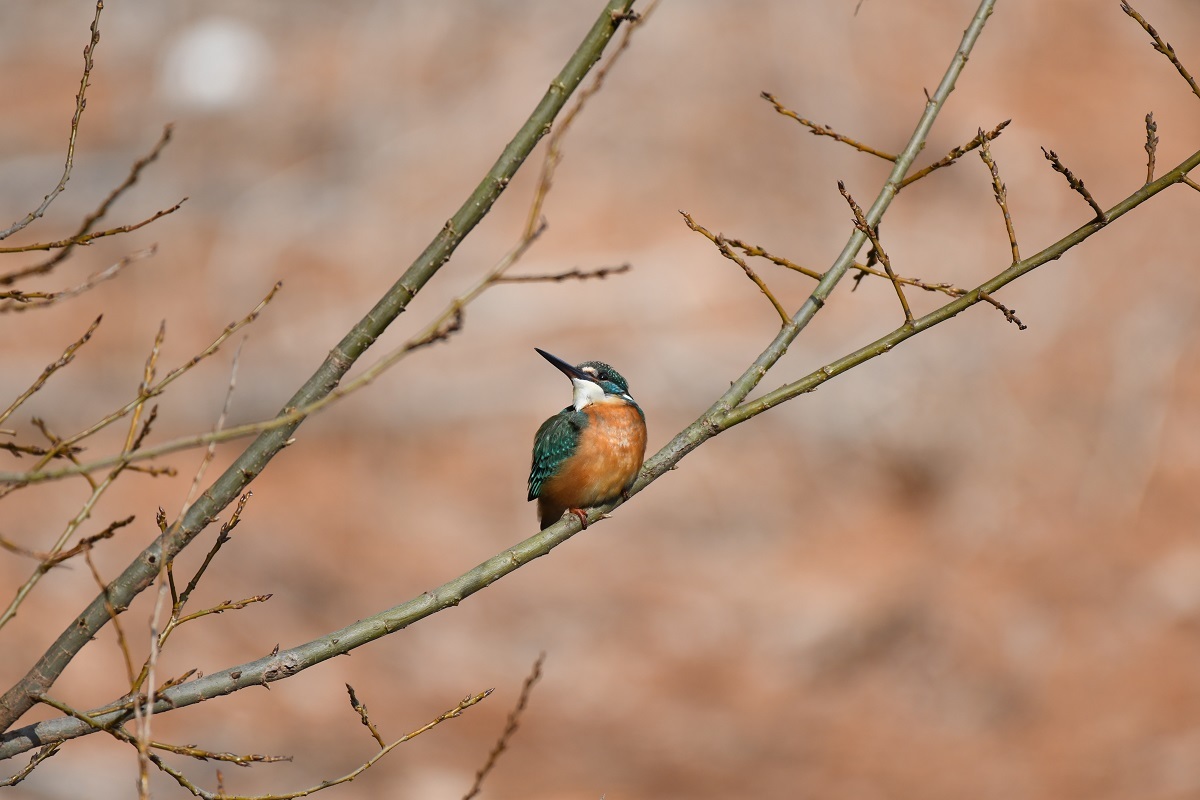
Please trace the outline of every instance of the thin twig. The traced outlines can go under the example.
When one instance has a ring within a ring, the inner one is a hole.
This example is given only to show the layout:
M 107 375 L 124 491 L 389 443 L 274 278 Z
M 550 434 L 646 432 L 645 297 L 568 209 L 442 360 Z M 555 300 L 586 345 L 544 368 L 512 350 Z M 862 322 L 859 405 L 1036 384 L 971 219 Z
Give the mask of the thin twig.
M 52 292 L 10 290 L 0 292 L 0 313 L 25 311 L 37 308 L 44 308 L 66 299 L 78 296 L 92 289 L 97 285 L 114 277 L 130 264 L 151 257 L 156 253 L 157 245 L 133 253 L 104 269 L 91 275 L 83 282 L 75 286 Z
M 771 93 L 764 91 L 759 95 L 771 104 L 779 114 L 793 119 L 810 130 L 812 134 L 820 136 L 827 136 L 850 146 L 859 151 L 870 154 L 891 162 L 895 162 L 898 156 L 869 146 L 856 140 L 835 132 L 829 125 L 822 125 L 801 117 L 795 112 L 787 108 Z
M 137 230 L 179 210 L 188 198 L 185 197 L 172 206 L 160 210 L 140 221 L 102 230 L 74 234 L 69 238 L 56 241 L 33 243 L 26 245 L 10 247 L 0 247 L 0 254 L 5 254 L 57 249 L 61 248 L 65 250 L 77 246 L 86 246 L 99 239 L 131 232 Z M 0 277 L 0 285 L 9 285 L 20 277 L 44 273 L 52 266 L 62 260 L 57 257 L 41 264 L 21 269 Z
M 839 180 L 838 185 L 839 191 L 850 206 L 854 215 L 854 224 L 857 229 L 869 238 L 872 246 L 872 251 L 878 260 L 884 267 L 886 273 L 894 288 L 902 307 L 906 325 L 911 325 L 914 318 L 900 282 L 892 268 L 889 257 L 879 241 L 877 228 L 869 224 L 861 208 L 846 189 L 843 182 Z
M 290 755 L 240 754 L 210 751 L 190 745 L 178 745 L 157 741 L 152 741 L 148 744 L 151 748 L 170 752 L 203 761 L 216 761 L 230 763 L 242 767 L 247 767 L 253 763 L 268 763 L 291 762 L 295 759 Z
M 69 447 L 89 437 L 142 406 L 148 399 L 162 394 L 170 384 L 200 363 L 220 350 L 221 346 L 235 333 L 254 322 L 282 287 L 282 282 L 277 282 L 262 300 L 242 320 L 228 324 L 219 336 L 203 350 L 170 372 L 157 382 L 140 390 L 136 398 L 82 431 L 61 441 L 56 449 Z M 35 470 L 40 468 L 50 461 L 50 456 L 42 458 Z M 114 466 L 122 461 L 118 458 L 110 466 Z M 160 345 L 162 339 L 156 338 Z
M 366 706 L 359 700 L 353 687 L 349 683 L 345 683 L 346 687 L 349 696 L 349 700 L 352 707 L 360 716 L 362 724 L 367 727 L 371 735 L 379 745 L 382 748 L 386 747 L 386 743 L 376 727 L 370 720 Z
M 1147 174 L 1146 183 L 1149 184 L 1154 180 L 1154 174 L 1156 158 L 1156 151 L 1159 139 L 1156 134 L 1157 128 L 1152 111 L 1145 116 L 1146 138 L 1145 149 L 1147 153 Z
M 31 445 L 9 442 L 0 442 L 0 449 L 7 450 L 18 458 L 27 455 L 39 457 L 49 455 L 53 458 L 67 458 L 82 452 L 84 448 L 80 447 L 72 447 L 64 452 L 50 449 L 36 445 Z
M 62 549 L 78 527 L 89 517 L 93 508 L 121 471 L 120 466 L 111 472 L 105 479 L 96 485 L 78 513 L 68 523 L 65 529 L 48 552 L 51 558 L 39 563 L 32 574 L 17 590 L 15 596 L 3 613 L 0 613 L 0 628 L 4 627 L 16 615 L 18 608 L 42 577 L 52 566 L 52 560 Z
M 543 209 L 546 198 L 552 186 L 555 172 L 562 159 L 561 143 L 577 117 L 586 105 L 589 99 L 600 91 L 608 74 L 629 46 L 634 31 L 647 21 L 658 5 L 659 0 L 653 0 L 640 15 L 622 16 L 613 21 L 625 20 L 629 23 L 605 62 L 596 69 L 589 84 L 579 90 L 575 102 L 562 116 L 549 135 L 536 190 L 528 212 L 522 235 L 523 240 L 535 238 L 544 226 Z
M 1154 39 L 1154 49 L 1166 56 L 1179 73 L 1187 82 L 1196 96 L 1200 98 L 1200 88 L 1195 80 L 1184 67 L 1178 58 L 1172 46 L 1164 40 L 1150 24 L 1126 1 L 1122 0 L 1121 7 L 1122 11 L 1139 23 L 1144 30 Z
M 231 538 L 231 533 L 241 520 L 246 505 L 253 492 L 247 491 L 240 498 L 235 511 L 227 521 L 221 525 L 217 538 L 181 594 L 176 592 L 173 571 L 173 563 L 167 562 L 164 567 L 167 579 L 166 583 L 171 597 L 171 614 L 162 631 L 154 633 L 153 646 L 154 651 L 161 651 L 170 635 L 182 624 L 207 615 L 221 613 L 228 610 L 239 610 L 253 603 L 265 602 L 271 598 L 272 594 L 260 595 L 236 602 L 226 602 L 214 607 L 185 616 L 182 611 L 218 552 Z M 139 691 L 151 679 L 152 663 L 148 657 L 138 675 L 132 682 L 132 691 Z M 165 533 L 167 527 L 165 515 L 160 514 L 159 530 Z
M 747 256 L 763 258 L 771 262 L 805 275 L 819 281 L 823 276 L 822 272 L 803 266 L 785 258 L 770 253 L 758 246 L 748 244 L 739 239 L 725 238 L 729 245 L 742 250 Z M 885 273 L 877 273 L 885 277 Z
M 734 252 L 729 243 L 721 234 L 714 235 L 694 221 L 690 214 L 681 210 L 680 212 L 690 230 L 700 233 L 713 242 L 723 256 L 739 265 L 744 272 L 758 287 L 769 300 L 779 315 L 783 325 L 788 324 L 791 319 L 775 296 L 760 277 L 738 254 Z
M 28 764 L 18 772 L 11 776 L 0 781 L 0 788 L 18 785 L 22 781 L 40 764 L 47 759 L 56 754 L 62 743 L 57 742 L 45 746 L 38 750 L 30 760 Z
M 43 200 L 41 205 L 21 220 L 16 221 L 7 229 L 0 232 L 0 241 L 21 230 L 43 215 L 53 201 L 65 188 L 72 170 L 77 135 L 81 118 L 86 105 L 86 94 L 93 65 L 93 55 L 100 38 L 99 25 L 100 15 L 103 9 L 103 0 L 97 0 L 94 17 L 90 27 L 90 39 L 83 52 L 84 58 L 84 66 L 76 99 L 74 114 L 71 123 L 64 169 L 57 185 Z
M 462 800 L 469 800 L 481 793 L 484 780 L 494 768 L 500 756 L 508 747 L 510 741 L 518 729 L 521 716 L 526 708 L 533 689 L 542 676 L 542 668 L 545 658 L 544 651 L 536 658 L 530 673 L 524 682 L 516 705 L 509 714 L 504 729 L 489 754 L 484 764 L 477 772 L 472 786 Z
M 459 717 L 469 708 L 481 702 L 493 693 L 493 688 L 480 693 L 467 696 L 453 708 L 445 712 L 426 724 L 384 747 L 377 753 L 354 770 L 338 778 L 327 780 L 313 786 L 291 793 L 248 796 L 229 796 L 220 787 L 217 792 L 207 791 L 198 787 L 179 771 L 171 767 L 153 754 L 149 754 L 149 760 L 195 796 L 210 800 L 293 800 L 355 779 L 397 747 L 428 731 L 446 721 Z M 38 694 L 34 699 L 83 722 L 94 730 L 107 733 L 121 741 L 137 746 L 135 738 L 119 726 L 103 723 L 94 717 L 44 694 Z
M 86 547 L 83 551 L 84 559 L 97 586 L 106 600 L 106 607 L 116 635 L 118 647 L 122 655 L 128 681 L 133 682 L 133 668 L 132 655 L 125 635 L 118 616 L 120 612 L 109 600 L 109 593 L 108 584 L 101 576 L 91 557 L 91 547 Z
M 157 142 L 148 154 L 135 162 L 125 180 L 110 193 L 95 210 L 86 217 L 71 237 L 56 243 L 36 244 L 13 248 L 0 248 L 0 252 L 19 252 L 63 247 L 67 250 L 40 264 L 30 266 L 0 276 L 0 286 L 9 285 L 23 277 L 44 274 L 66 258 L 72 248 L 79 245 L 85 245 L 102 236 L 114 235 L 135 230 L 177 210 L 187 198 L 182 200 L 171 208 L 162 210 L 141 222 L 96 233 L 90 233 L 93 226 L 105 216 L 117 199 L 136 183 L 143 169 L 157 159 L 171 138 L 173 127 L 167 124 Z
M 1050 161 L 1053 169 L 1064 176 L 1072 190 L 1080 194 L 1096 214 L 1096 218 L 1102 222 L 1107 222 L 1103 211 L 1084 185 L 1083 181 L 1077 178 L 1070 169 L 1065 166 L 1053 150 L 1047 150 L 1043 146 L 1042 151 L 1046 159 Z
M 1012 263 L 1016 263 L 1020 261 L 1019 249 L 1012 218 L 1007 203 L 1007 193 L 1006 188 L 999 175 L 997 165 L 990 153 L 990 146 L 984 141 L 979 148 L 981 159 L 989 170 L 991 175 L 995 199 L 1002 212 L 1011 249 Z M 979 134 L 982 138 L 982 130 Z
M 964 155 L 979 147 L 985 141 L 991 141 L 999 137 L 1000 133 L 1010 124 L 1011 119 L 1000 123 L 993 129 L 976 136 L 964 145 L 954 148 L 942 159 L 919 170 L 905 177 L 899 184 L 899 188 L 901 189 L 937 170 L 951 165 Z
M 62 439 L 52 432 L 45 421 L 39 417 L 32 417 L 31 422 L 45 437 L 50 443 L 52 448 L 48 453 L 48 455 L 56 452 L 62 443 Z M 81 449 L 72 445 L 64 449 L 65 456 L 74 466 L 79 464 L 75 451 Z M 97 487 L 96 481 L 89 475 L 84 478 L 93 490 Z M 0 487 L 0 497 L 7 493 L 7 489 Z M 46 460 L 46 456 L 42 456 L 37 463 L 42 463 Z
M 223 429 L 228 416 L 236 386 L 236 382 L 241 352 L 246 340 L 244 337 L 235 350 L 231 363 L 229 379 L 222 407 L 213 428 L 214 433 Z M 216 455 L 216 443 L 210 443 L 205 452 L 197 469 L 190 487 L 177 517 L 181 519 L 195 499 L 208 466 Z
M 115 521 L 98 533 L 83 538 L 71 548 L 58 554 L 42 553 L 22 547 L 0 537 L 0 546 L 11 552 L 46 563 L 48 567 L 54 567 L 88 550 L 98 542 L 112 537 L 116 531 L 131 524 L 136 518 L 131 515 L 123 519 Z
M 0 413 L 0 423 L 2 423 L 12 415 L 12 413 L 41 388 L 50 376 L 73 361 L 75 355 L 80 348 L 89 341 L 101 322 L 103 315 L 99 315 L 92 323 L 82 336 L 67 347 L 56 361 L 46 366 L 41 374 L 26 391 L 19 395 L 7 409 Z
M 561 273 L 538 275 L 500 275 L 494 279 L 492 283 L 524 283 L 547 282 L 559 282 L 575 279 L 581 280 L 596 279 L 603 279 L 610 275 L 622 274 L 627 272 L 633 267 L 628 262 L 620 265 L 586 270 L 575 268 Z

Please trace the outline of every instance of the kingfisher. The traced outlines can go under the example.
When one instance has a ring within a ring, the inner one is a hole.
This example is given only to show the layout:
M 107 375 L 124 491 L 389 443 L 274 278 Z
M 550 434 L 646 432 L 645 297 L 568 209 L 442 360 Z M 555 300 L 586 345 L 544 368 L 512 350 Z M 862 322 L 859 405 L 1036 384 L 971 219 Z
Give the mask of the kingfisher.
M 585 509 L 611 502 L 619 496 L 626 497 L 643 464 L 647 439 L 644 412 L 630 395 L 627 380 L 608 364 L 598 361 L 587 361 L 574 366 L 539 348 L 537 352 L 566 375 L 573 385 L 573 403 L 541 424 L 535 436 L 528 486 L 528 500 L 536 500 L 542 530 L 554 523 L 567 511 L 577 516 L 585 530 L 588 523 Z

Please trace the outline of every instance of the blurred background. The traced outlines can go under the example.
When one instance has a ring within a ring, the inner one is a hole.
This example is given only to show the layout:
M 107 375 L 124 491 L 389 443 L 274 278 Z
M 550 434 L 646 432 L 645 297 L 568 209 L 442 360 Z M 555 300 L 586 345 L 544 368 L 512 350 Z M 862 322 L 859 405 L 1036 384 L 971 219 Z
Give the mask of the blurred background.
M 497 687 L 484 704 L 405 745 L 330 798 L 461 797 L 484 760 L 540 651 L 545 672 L 485 798 L 1168 798 L 1200 796 L 1200 293 L 1195 242 L 1200 193 L 1179 185 L 998 295 L 1030 328 L 1022 332 L 982 304 L 821 388 L 715 438 L 605 522 L 449 611 L 286 681 L 155 718 L 155 737 L 221 751 L 294 754 L 294 763 L 223 769 L 228 792 L 290 792 L 348 772 L 378 749 L 347 704 L 344 683 L 352 683 L 389 741 L 427 722 L 470 693 Z M 463 329 L 307 423 L 254 486 L 243 522 L 196 594 L 194 608 L 270 591 L 271 602 L 188 624 L 166 646 L 159 674 L 220 670 L 306 641 L 436 587 L 536 531 L 525 487 L 533 431 L 569 400 L 569 384 L 532 351 L 538 345 L 572 362 L 603 358 L 624 373 L 648 417 L 652 452 L 704 410 L 774 336 L 779 320 L 760 292 L 677 214 L 821 271 L 852 233 L 837 179 L 867 206 L 891 165 L 806 131 L 758 98 L 767 89 L 796 112 L 889 152 L 901 149 L 977 7 L 968 0 L 763 0 L 724 2 L 666 0 L 576 123 L 545 211 L 549 226 L 514 275 L 632 263 L 632 272 L 600 281 L 498 286 L 469 307 Z M 174 121 L 175 140 L 107 219 L 132 223 L 187 196 L 183 210 L 133 234 L 99 242 L 24 290 L 63 288 L 153 242 L 158 255 L 69 303 L 0 318 L 0 402 L 7 405 L 103 311 L 95 338 L 6 425 L 34 442 L 33 415 L 64 436 L 131 400 L 160 319 L 168 321 L 162 369 L 184 362 L 282 280 L 285 288 L 247 333 L 230 423 L 269 418 L 441 228 L 516 131 L 595 18 L 601 2 L 150 2 L 109 2 L 69 188 L 18 243 L 66 237 Z M 994 146 L 1023 253 L 1032 255 L 1092 216 L 1038 150 L 1054 149 L 1107 208 L 1144 182 L 1144 114 L 1157 119 L 1159 175 L 1200 147 L 1200 102 L 1115 0 L 1004 0 L 988 25 L 918 165 L 1011 117 Z M 0 9 L 0 223 L 24 217 L 58 181 L 93 3 L 47 0 Z M 971 288 L 1006 267 L 1011 256 L 986 169 L 975 154 L 902 192 L 883 224 L 883 240 L 899 273 Z M 540 149 L 484 221 L 376 347 L 379 354 L 409 337 L 516 242 L 532 197 Z M 867 343 L 903 321 L 890 284 L 869 278 L 853 293 L 847 280 L 762 386 L 771 389 Z M 102 500 L 81 534 L 133 513 L 137 520 L 94 553 L 101 574 L 114 577 L 155 533 L 155 509 L 179 510 L 201 453 L 165 457 L 179 478 L 127 474 Z M 0 685 L 13 684 L 97 590 L 85 565 L 77 562 L 48 574 L 0 636 Z M 95 735 L 72 742 L 10 794 L 28 798 L 130 798 L 137 770 L 133 750 Z M 151 442 L 210 429 L 221 409 L 234 342 L 167 391 Z M 88 494 L 82 480 L 26 489 L 5 499 L 0 534 L 33 549 L 47 549 Z M 120 695 L 124 670 L 110 625 L 56 683 L 54 696 L 83 709 Z M 1193 0 L 1140 0 L 1138 5 L 1195 73 L 1200 70 L 1200 19 Z M 813 288 L 807 277 L 755 264 L 792 312 Z M 0 552 L 0 593 L 5 604 L 35 562 Z M 123 619 L 140 653 L 151 608 L 147 595 Z M 177 762 L 199 785 L 216 789 L 214 764 Z M 215 525 L 179 561 L 188 576 L 216 535 Z M 120 426 L 89 443 L 89 458 L 120 448 Z M 924 314 L 943 299 L 913 290 L 909 300 Z M 210 479 L 244 443 L 221 447 Z M 183 793 L 155 775 L 156 797 Z M 3 272 L 38 259 L 7 256 Z M 30 465 L 0 453 L 3 470 Z

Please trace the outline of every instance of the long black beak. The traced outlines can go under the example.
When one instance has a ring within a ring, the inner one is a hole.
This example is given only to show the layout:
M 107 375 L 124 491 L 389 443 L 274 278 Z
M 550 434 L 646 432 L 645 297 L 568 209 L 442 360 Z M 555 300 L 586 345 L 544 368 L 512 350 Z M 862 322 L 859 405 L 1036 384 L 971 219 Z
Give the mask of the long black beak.
M 574 366 L 551 354 L 539 348 L 534 348 L 539 354 L 570 378 L 588 381 L 594 383 L 595 377 L 578 369 Z

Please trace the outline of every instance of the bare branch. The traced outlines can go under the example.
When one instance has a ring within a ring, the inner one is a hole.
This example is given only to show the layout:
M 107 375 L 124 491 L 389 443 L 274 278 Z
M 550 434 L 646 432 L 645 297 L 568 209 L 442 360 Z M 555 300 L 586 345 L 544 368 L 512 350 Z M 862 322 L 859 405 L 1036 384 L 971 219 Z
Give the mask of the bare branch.
M 241 320 L 229 324 L 215 340 L 185 363 L 177 367 L 153 385 L 146 385 L 148 381 L 153 379 L 154 363 L 157 358 L 157 349 L 161 344 L 163 331 L 161 327 L 147 364 L 147 374 L 136 398 L 82 431 L 61 441 L 55 448 L 56 453 L 89 437 L 130 413 L 141 408 L 147 399 L 163 393 L 169 385 L 207 358 L 219 351 L 221 347 L 233 334 L 257 320 L 265 307 L 269 304 L 283 285 L 278 281 L 262 300 Z M 128 459 L 134 448 L 107 466 L 114 466 L 123 462 L 122 458 Z M 51 455 L 42 458 L 34 469 L 35 472 L 49 462 Z M 21 485 L 24 481 L 6 481 L 0 476 L 0 483 L 10 483 Z M 140 445 L 141 435 L 134 443 Z M 94 471 L 85 468 L 84 472 Z
M 40 764 L 47 759 L 56 754 L 63 743 L 59 742 L 53 744 L 47 745 L 38 750 L 30 760 L 28 764 L 18 772 L 8 778 L 0 780 L 0 788 L 18 785 L 22 781 Z
M 516 705 L 508 716 L 505 727 L 489 754 L 483 766 L 477 772 L 472 786 L 462 800 L 469 800 L 481 793 L 484 780 L 493 769 L 519 727 L 519 720 L 527 705 L 533 689 L 540 679 L 545 656 L 544 651 L 536 659 L 530 673 L 524 682 Z
M 90 549 L 95 543 L 112 537 L 116 531 L 132 523 L 136 517 L 131 515 L 125 519 L 114 521 L 98 533 L 83 538 L 74 546 L 68 550 L 57 554 L 42 553 L 22 547 L 0 537 L 0 547 L 20 555 L 44 562 L 50 567 L 56 566 Z
M 877 227 L 869 224 L 862 210 L 847 191 L 843 182 L 839 180 L 838 185 L 839 191 L 850 206 L 854 215 L 854 224 L 857 229 L 869 238 L 872 246 L 872 252 L 883 266 L 888 277 L 892 283 L 903 310 L 906 325 L 912 325 L 913 315 L 903 291 L 902 285 L 892 268 L 889 257 L 879 241 Z
M 989 170 L 992 178 L 994 197 L 1002 212 L 1011 249 L 1012 263 L 1016 263 L 1020 261 L 1019 249 L 1013 223 L 1007 203 L 1007 195 L 1006 188 L 1000 178 L 997 165 L 990 153 L 990 149 L 987 143 L 983 142 L 980 147 L 980 157 Z M 980 130 L 980 138 L 984 135 Z
M 93 65 L 93 55 L 100 38 L 99 27 L 99 20 L 103 7 L 103 0 L 97 0 L 94 17 L 90 27 L 91 37 L 84 49 L 84 67 L 76 100 L 75 109 L 71 124 L 64 169 L 57 185 L 49 194 L 45 196 L 41 205 L 21 220 L 16 221 L 8 228 L 0 232 L 0 241 L 21 230 L 43 215 L 53 201 L 65 188 L 71 173 L 79 124 L 86 105 L 86 94 Z
M 62 247 L 69 251 L 57 254 L 46 262 L 9 273 L 0 275 L 0 285 L 10 285 L 19 278 L 42 274 L 49 271 L 66 258 L 72 248 L 79 245 L 85 245 L 98 238 L 135 230 L 177 210 L 187 198 L 182 200 L 171 208 L 162 210 L 141 222 L 96 233 L 90 233 L 93 226 L 105 216 L 116 200 L 137 182 L 143 169 L 155 161 L 170 140 L 173 129 L 171 125 L 167 125 L 156 144 L 148 154 L 134 163 L 125 180 L 109 194 L 95 210 L 86 217 L 72 236 L 57 243 L 38 244 L 11 248 L 0 248 L 0 253 L 21 252 Z
M 590 270 L 584 270 L 576 268 L 560 273 L 540 275 L 501 275 L 494 279 L 493 283 L 524 283 L 547 282 L 559 282 L 575 279 L 581 280 L 598 279 L 604 279 L 610 275 L 622 274 L 631 270 L 632 265 L 628 263 L 615 266 L 603 267 Z
M 991 141 L 999 137 L 1002 131 L 1011 123 L 1011 119 L 1000 123 L 993 129 L 975 137 L 964 145 L 954 148 L 942 159 L 919 170 L 906 177 L 900 182 L 899 187 L 901 189 L 937 170 L 951 165 L 964 155 L 981 146 L 984 141 Z
M 1126 0 L 1122 0 L 1121 7 L 1122 11 L 1135 20 L 1152 38 L 1154 42 L 1153 46 L 1155 50 L 1166 56 L 1179 73 L 1187 82 L 1195 95 L 1200 99 L 1200 88 L 1195 80 L 1184 67 L 1176 55 L 1172 46 L 1164 40 L 1157 32 Z
M 373 723 L 369 719 L 368 712 L 365 704 L 361 703 L 357 697 L 354 688 L 347 682 L 346 687 L 349 696 L 349 700 L 352 707 L 359 715 L 362 723 L 369 731 L 381 748 L 386 747 L 386 743 Z
M 156 253 L 157 245 L 152 246 L 129 255 L 105 269 L 91 275 L 81 284 L 54 292 L 26 292 L 18 290 L 11 290 L 0 292 L 0 313 L 25 311 L 36 308 L 43 308 L 85 293 L 97 285 L 114 277 L 130 264 L 151 257 Z
M 30 397 L 41 388 L 52 374 L 71 363 L 79 349 L 89 341 L 101 322 L 103 315 L 99 315 L 81 337 L 65 349 L 58 360 L 46 366 L 42 373 L 27 390 L 17 397 L 9 407 L 0 413 L 0 424 L 6 420 Z
M 1103 211 L 1080 180 L 1062 162 L 1053 150 L 1047 151 L 1043 146 L 1042 151 L 1046 159 L 1051 162 L 1052 168 L 1065 177 L 1071 189 L 1080 194 L 1096 214 L 1096 218 L 1103 222 L 1107 222 Z
M 1154 180 L 1154 173 L 1156 158 L 1156 149 L 1160 139 L 1156 136 L 1157 126 L 1154 120 L 1152 111 L 1146 115 L 1145 121 L 1146 129 L 1146 138 L 1145 149 L 1147 153 L 1147 172 L 1146 183 L 1149 184 Z
M 771 104 L 779 114 L 793 119 L 810 130 L 812 134 L 820 136 L 827 136 L 850 146 L 859 151 L 870 154 L 891 162 L 895 162 L 899 156 L 882 151 L 836 132 L 829 125 L 822 125 L 801 117 L 795 112 L 787 108 L 771 93 L 764 91 L 759 95 Z
M 5 254 L 56 249 L 60 248 L 67 250 L 76 246 L 86 246 L 98 239 L 130 232 L 137 230 L 179 210 L 188 198 L 185 197 L 172 206 L 158 211 L 143 220 L 103 230 L 76 234 L 67 239 L 50 242 L 33 243 L 28 245 L 0 248 L 0 254 Z M 0 285 L 9 285 L 20 277 L 48 272 L 49 268 L 63 260 L 60 253 L 55 258 L 41 264 L 19 270 L 0 277 Z
M 733 251 L 726 239 L 720 234 L 715 235 L 699 224 L 686 212 L 680 211 L 687 225 L 691 230 L 700 233 L 713 242 L 723 256 L 739 265 L 747 276 L 752 280 L 769 300 L 779 315 L 784 326 L 790 322 L 790 317 L 765 283 L 749 265 Z

